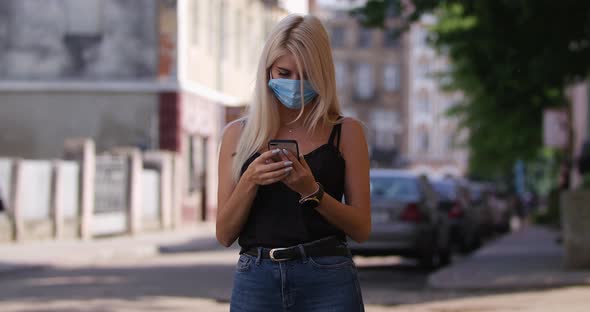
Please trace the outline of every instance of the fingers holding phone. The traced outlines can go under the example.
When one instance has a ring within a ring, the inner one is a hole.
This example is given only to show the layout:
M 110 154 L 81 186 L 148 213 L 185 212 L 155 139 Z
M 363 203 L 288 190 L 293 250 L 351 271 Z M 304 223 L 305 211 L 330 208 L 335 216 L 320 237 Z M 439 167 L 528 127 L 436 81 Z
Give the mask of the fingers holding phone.
M 317 187 L 315 179 L 311 170 L 307 164 L 303 156 L 299 156 L 292 154 L 289 150 L 284 149 L 282 154 L 293 164 L 293 169 L 291 173 L 281 181 L 286 185 L 294 191 L 298 193 L 303 196 L 313 193 Z
M 262 154 L 252 162 L 246 171 L 245 174 L 249 180 L 258 185 L 266 185 L 278 182 L 288 175 L 293 169 L 291 161 L 273 161 L 272 159 L 276 157 L 280 157 L 281 150 L 276 149 L 274 150 L 270 150 Z

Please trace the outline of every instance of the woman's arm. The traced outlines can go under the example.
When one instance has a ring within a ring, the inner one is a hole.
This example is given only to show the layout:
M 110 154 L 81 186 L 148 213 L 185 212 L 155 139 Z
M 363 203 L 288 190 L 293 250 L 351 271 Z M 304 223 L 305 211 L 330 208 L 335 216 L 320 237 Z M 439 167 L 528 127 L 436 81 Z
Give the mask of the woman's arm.
M 346 162 L 345 181 L 345 194 L 346 204 L 326 194 L 317 210 L 321 214 L 329 221 L 344 231 L 349 237 L 358 242 L 366 241 L 369 237 L 371 230 L 370 199 L 370 183 L 369 174 L 370 166 L 368 148 L 362 124 L 358 121 L 347 117 L 343 122 L 340 142 L 342 154 Z
M 236 240 L 239 232 L 245 222 L 257 190 L 257 185 L 249 182 L 244 179 L 240 179 L 237 184 L 233 180 L 232 168 L 233 166 L 233 159 L 240 133 L 241 125 L 238 121 L 228 125 L 224 130 L 219 154 L 218 171 L 218 205 L 216 221 L 216 235 L 217 239 L 223 246 L 228 247 Z
M 368 239 L 371 229 L 369 171 L 370 169 L 368 149 L 362 125 L 358 121 L 348 118 L 343 121 L 341 137 L 341 151 L 346 162 L 345 183 L 345 191 L 346 205 L 325 193 L 322 200 L 316 210 L 330 222 L 342 230 L 355 241 L 362 242 Z M 282 181 L 303 196 L 313 193 L 316 189 L 315 180 L 304 158 L 300 156 L 301 164 L 296 161 L 292 154 L 286 156 L 295 163 L 293 175 Z
M 276 153 L 271 151 L 265 152 L 253 161 L 237 183 L 234 182 L 232 172 L 233 162 L 233 158 L 239 138 L 241 130 L 241 125 L 237 122 L 228 125 L 224 131 L 220 151 L 218 167 L 218 204 L 216 224 L 216 235 L 217 239 L 223 246 L 227 247 L 231 246 L 238 237 L 245 222 L 250 212 L 250 208 L 254 199 L 259 185 L 265 185 L 277 182 L 289 173 L 292 163 L 278 162 L 267 164 L 265 160 L 270 160 Z

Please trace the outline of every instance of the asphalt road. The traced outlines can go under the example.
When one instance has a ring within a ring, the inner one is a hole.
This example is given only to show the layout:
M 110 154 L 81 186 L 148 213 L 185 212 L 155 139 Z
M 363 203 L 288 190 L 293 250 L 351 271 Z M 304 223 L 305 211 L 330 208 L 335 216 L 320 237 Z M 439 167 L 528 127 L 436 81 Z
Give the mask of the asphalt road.
M 110 312 L 119 311 L 227 311 L 231 291 L 234 268 L 237 257 L 237 249 L 221 249 L 213 244 L 208 248 L 201 248 L 197 251 L 183 246 L 168 246 L 163 249 L 164 253 L 154 256 L 131 259 L 102 259 L 83 265 L 79 263 L 40 268 L 0 275 L 0 311 L 24 311 L 28 312 L 55 311 L 65 312 L 82 311 Z M 430 301 L 464 296 L 465 294 L 433 291 L 427 288 L 427 279 L 430 272 L 419 269 L 410 261 L 405 261 L 396 257 L 366 258 L 354 257 L 357 265 L 364 299 L 369 311 L 371 305 L 395 305 Z

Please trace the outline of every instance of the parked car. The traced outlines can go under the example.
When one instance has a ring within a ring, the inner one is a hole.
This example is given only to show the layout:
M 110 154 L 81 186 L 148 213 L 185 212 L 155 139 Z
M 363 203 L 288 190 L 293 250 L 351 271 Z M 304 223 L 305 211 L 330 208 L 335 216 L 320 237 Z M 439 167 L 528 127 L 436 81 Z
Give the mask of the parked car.
M 489 204 L 492 208 L 492 214 L 494 230 L 500 233 L 506 233 L 510 231 L 511 227 L 511 220 L 514 212 L 511 203 L 510 197 L 507 192 L 503 191 L 497 187 L 494 187 L 492 191 L 491 195 L 488 200 Z
M 438 197 L 426 177 L 400 170 L 382 169 L 374 169 L 370 171 L 371 191 L 371 205 L 372 231 L 368 240 L 361 244 L 351 241 L 349 245 L 353 254 L 369 256 L 374 255 L 396 255 L 418 259 L 420 266 L 428 268 L 449 263 L 451 261 L 450 224 L 448 218 L 437 209 Z
M 477 226 L 479 227 L 481 238 L 491 237 L 495 233 L 494 226 L 494 212 L 489 200 L 492 193 L 492 187 L 489 183 L 470 181 L 466 184 L 469 190 L 470 205 L 478 212 Z
M 468 188 L 465 183 L 455 179 L 447 178 L 433 180 L 432 184 L 439 196 L 439 210 L 449 217 L 451 225 L 451 238 L 453 245 L 457 247 L 460 252 L 464 253 L 472 251 L 480 247 L 482 239 L 480 226 L 481 222 L 481 213 L 476 206 L 472 205 Z

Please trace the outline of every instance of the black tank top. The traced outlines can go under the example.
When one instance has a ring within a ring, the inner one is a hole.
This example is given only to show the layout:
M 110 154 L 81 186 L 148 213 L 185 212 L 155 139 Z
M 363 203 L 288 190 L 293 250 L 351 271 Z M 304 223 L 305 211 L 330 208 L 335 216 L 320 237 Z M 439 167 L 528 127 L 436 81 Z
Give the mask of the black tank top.
M 257 247 L 273 248 L 290 246 L 308 242 L 329 236 L 335 235 L 343 241 L 346 241 L 345 233 L 330 223 L 319 213 L 314 209 L 303 209 L 299 204 L 300 195 L 281 182 L 277 182 L 269 185 L 259 186 L 247 220 L 240 233 L 238 242 L 242 249 Z M 345 178 L 345 162 L 339 150 L 341 123 L 334 125 L 328 142 L 304 156 L 316 180 L 324 187 L 325 193 L 340 201 L 343 197 Z M 257 152 L 244 163 L 241 171 L 242 175 L 253 160 L 261 154 Z

